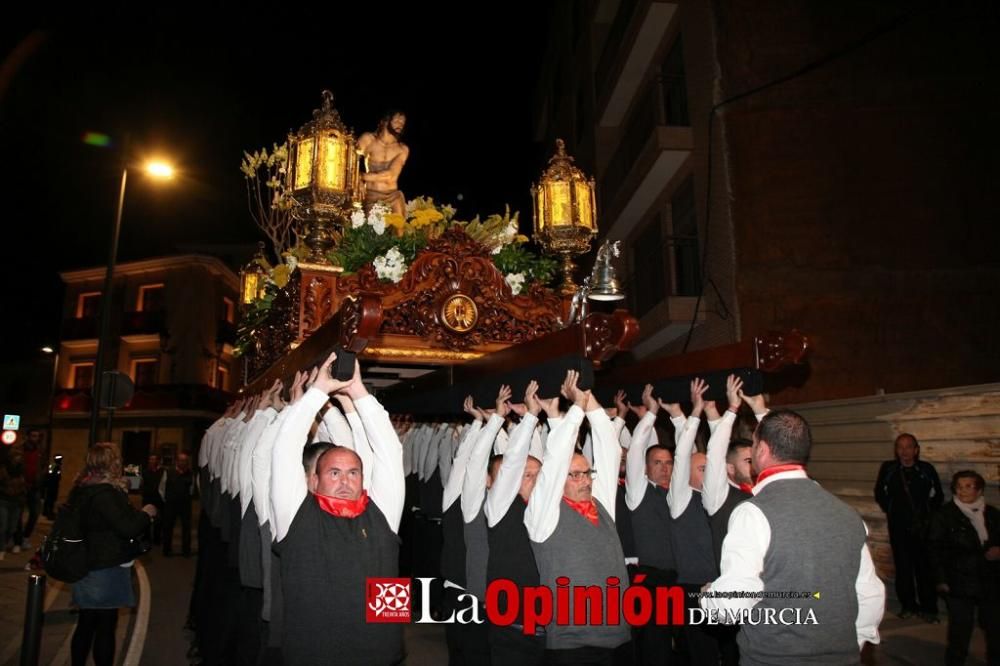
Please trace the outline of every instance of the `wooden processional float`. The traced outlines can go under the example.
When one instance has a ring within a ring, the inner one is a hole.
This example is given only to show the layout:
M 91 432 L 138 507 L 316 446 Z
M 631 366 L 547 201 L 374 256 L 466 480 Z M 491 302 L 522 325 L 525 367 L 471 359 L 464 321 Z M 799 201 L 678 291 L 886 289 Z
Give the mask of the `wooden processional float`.
M 593 388 L 603 404 L 610 405 L 613 392 L 622 387 L 635 405 L 646 382 L 654 385 L 657 395 L 669 401 L 686 401 L 689 378 L 703 376 L 712 387 L 708 398 L 724 399 L 725 376 L 733 371 L 743 377 L 748 395 L 767 390 L 767 381 L 790 365 L 801 364 L 809 347 L 807 338 L 795 331 L 769 334 L 738 343 L 649 361 L 628 362 L 627 353 L 638 336 L 638 321 L 626 310 L 591 313 L 578 323 L 563 325 L 569 302 L 554 291 L 535 286 L 516 296 L 494 265 L 487 250 L 460 232 L 448 231 L 419 254 L 399 284 L 380 281 L 369 265 L 350 277 L 327 267 L 300 267 L 275 300 L 266 320 L 257 330 L 246 360 L 247 394 L 260 392 L 280 377 L 287 385 L 295 372 L 321 362 L 335 346 L 355 353 L 365 367 L 420 367 L 431 371 L 415 379 L 405 379 L 379 391 L 379 399 L 391 413 L 408 413 L 423 418 L 457 414 L 466 395 L 473 395 L 478 404 L 491 404 L 499 384 L 509 384 L 518 397 L 532 378 L 540 382 L 540 396 L 554 396 L 568 368 L 581 371 L 581 384 Z

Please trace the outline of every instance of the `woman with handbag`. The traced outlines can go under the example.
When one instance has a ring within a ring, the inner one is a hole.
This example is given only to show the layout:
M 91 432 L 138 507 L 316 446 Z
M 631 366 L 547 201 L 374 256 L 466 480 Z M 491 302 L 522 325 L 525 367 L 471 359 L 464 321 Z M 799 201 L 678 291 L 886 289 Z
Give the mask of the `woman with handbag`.
M 956 666 L 965 663 L 976 617 L 986 636 L 987 664 L 1000 664 L 1000 511 L 984 502 L 985 479 L 976 472 L 967 470 L 955 474 L 952 481 L 953 500 L 945 505 L 932 516 L 928 537 L 939 592 L 945 596 L 949 618 L 946 664 Z
M 71 643 L 72 666 L 84 666 L 92 649 L 95 665 L 111 666 L 114 661 L 116 628 L 119 608 L 134 606 L 135 599 L 131 578 L 131 566 L 135 557 L 148 549 L 141 544 L 141 539 L 157 509 L 147 504 L 140 512 L 131 506 L 127 497 L 127 483 L 124 478 L 120 451 L 115 443 L 98 443 L 87 452 L 84 468 L 76 479 L 69 501 L 84 504 L 84 529 L 89 572 L 84 578 L 73 584 L 72 601 L 79 609 L 78 621 Z

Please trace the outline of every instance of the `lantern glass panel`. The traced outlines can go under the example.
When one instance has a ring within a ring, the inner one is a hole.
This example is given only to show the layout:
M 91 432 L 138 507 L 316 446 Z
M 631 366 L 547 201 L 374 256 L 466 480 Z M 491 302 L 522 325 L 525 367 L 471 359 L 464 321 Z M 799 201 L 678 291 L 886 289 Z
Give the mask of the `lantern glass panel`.
M 342 191 L 346 190 L 347 160 L 347 144 L 343 137 L 336 133 L 332 133 L 321 136 L 319 156 L 319 186 L 324 189 Z
M 570 183 L 565 181 L 551 181 L 546 184 L 547 190 L 547 196 L 549 207 L 549 216 L 548 223 L 552 226 L 569 226 L 573 224 L 572 206 L 571 197 Z
M 540 233 L 546 228 L 545 201 L 544 195 L 545 191 L 544 186 L 537 188 L 534 201 L 535 207 L 535 216 L 536 232 Z
M 296 151 L 294 184 L 293 189 L 297 190 L 308 187 L 311 183 L 312 177 L 313 155 L 314 138 L 307 138 L 299 141 Z
M 573 183 L 575 199 L 575 203 L 577 208 L 577 221 L 580 225 L 593 230 L 594 218 L 591 202 L 591 195 L 588 183 L 584 181 L 577 181 Z
M 243 273 L 242 303 L 249 304 L 256 300 L 259 282 L 259 275 L 254 272 Z

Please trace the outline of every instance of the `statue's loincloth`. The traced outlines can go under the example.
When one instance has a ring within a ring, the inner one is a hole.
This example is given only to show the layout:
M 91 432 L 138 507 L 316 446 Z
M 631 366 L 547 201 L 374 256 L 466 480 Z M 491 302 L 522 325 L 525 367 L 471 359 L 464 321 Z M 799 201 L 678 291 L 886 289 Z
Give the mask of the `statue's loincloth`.
M 364 206 L 365 210 L 369 210 L 375 203 L 381 203 L 392 209 L 397 202 L 405 210 L 405 198 L 403 194 L 400 190 L 383 191 L 377 191 L 366 189 L 365 192 Z

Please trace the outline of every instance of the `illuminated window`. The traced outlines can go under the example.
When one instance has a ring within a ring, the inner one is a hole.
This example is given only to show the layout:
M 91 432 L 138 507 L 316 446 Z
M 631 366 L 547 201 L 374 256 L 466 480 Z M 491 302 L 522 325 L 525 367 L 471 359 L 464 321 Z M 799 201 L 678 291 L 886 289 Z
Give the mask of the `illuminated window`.
M 164 307 L 164 285 L 160 282 L 159 284 L 143 285 L 139 287 L 137 302 L 137 311 L 144 312 L 153 312 L 162 311 Z
M 230 323 L 235 323 L 235 304 L 233 300 L 227 297 L 223 297 L 224 316 L 224 320 Z
M 159 359 L 151 357 L 133 359 L 131 363 L 131 376 L 136 387 L 146 387 L 158 384 Z
M 101 292 L 87 292 L 79 294 L 77 299 L 76 314 L 76 318 L 95 318 L 99 316 L 101 300 Z
M 94 362 L 81 362 L 79 363 L 72 363 L 70 377 L 70 388 L 79 389 L 88 389 L 92 387 L 94 376 Z
M 227 365 L 222 363 L 218 363 L 216 368 L 215 381 L 215 388 L 226 391 L 229 391 L 229 377 L 230 373 Z

